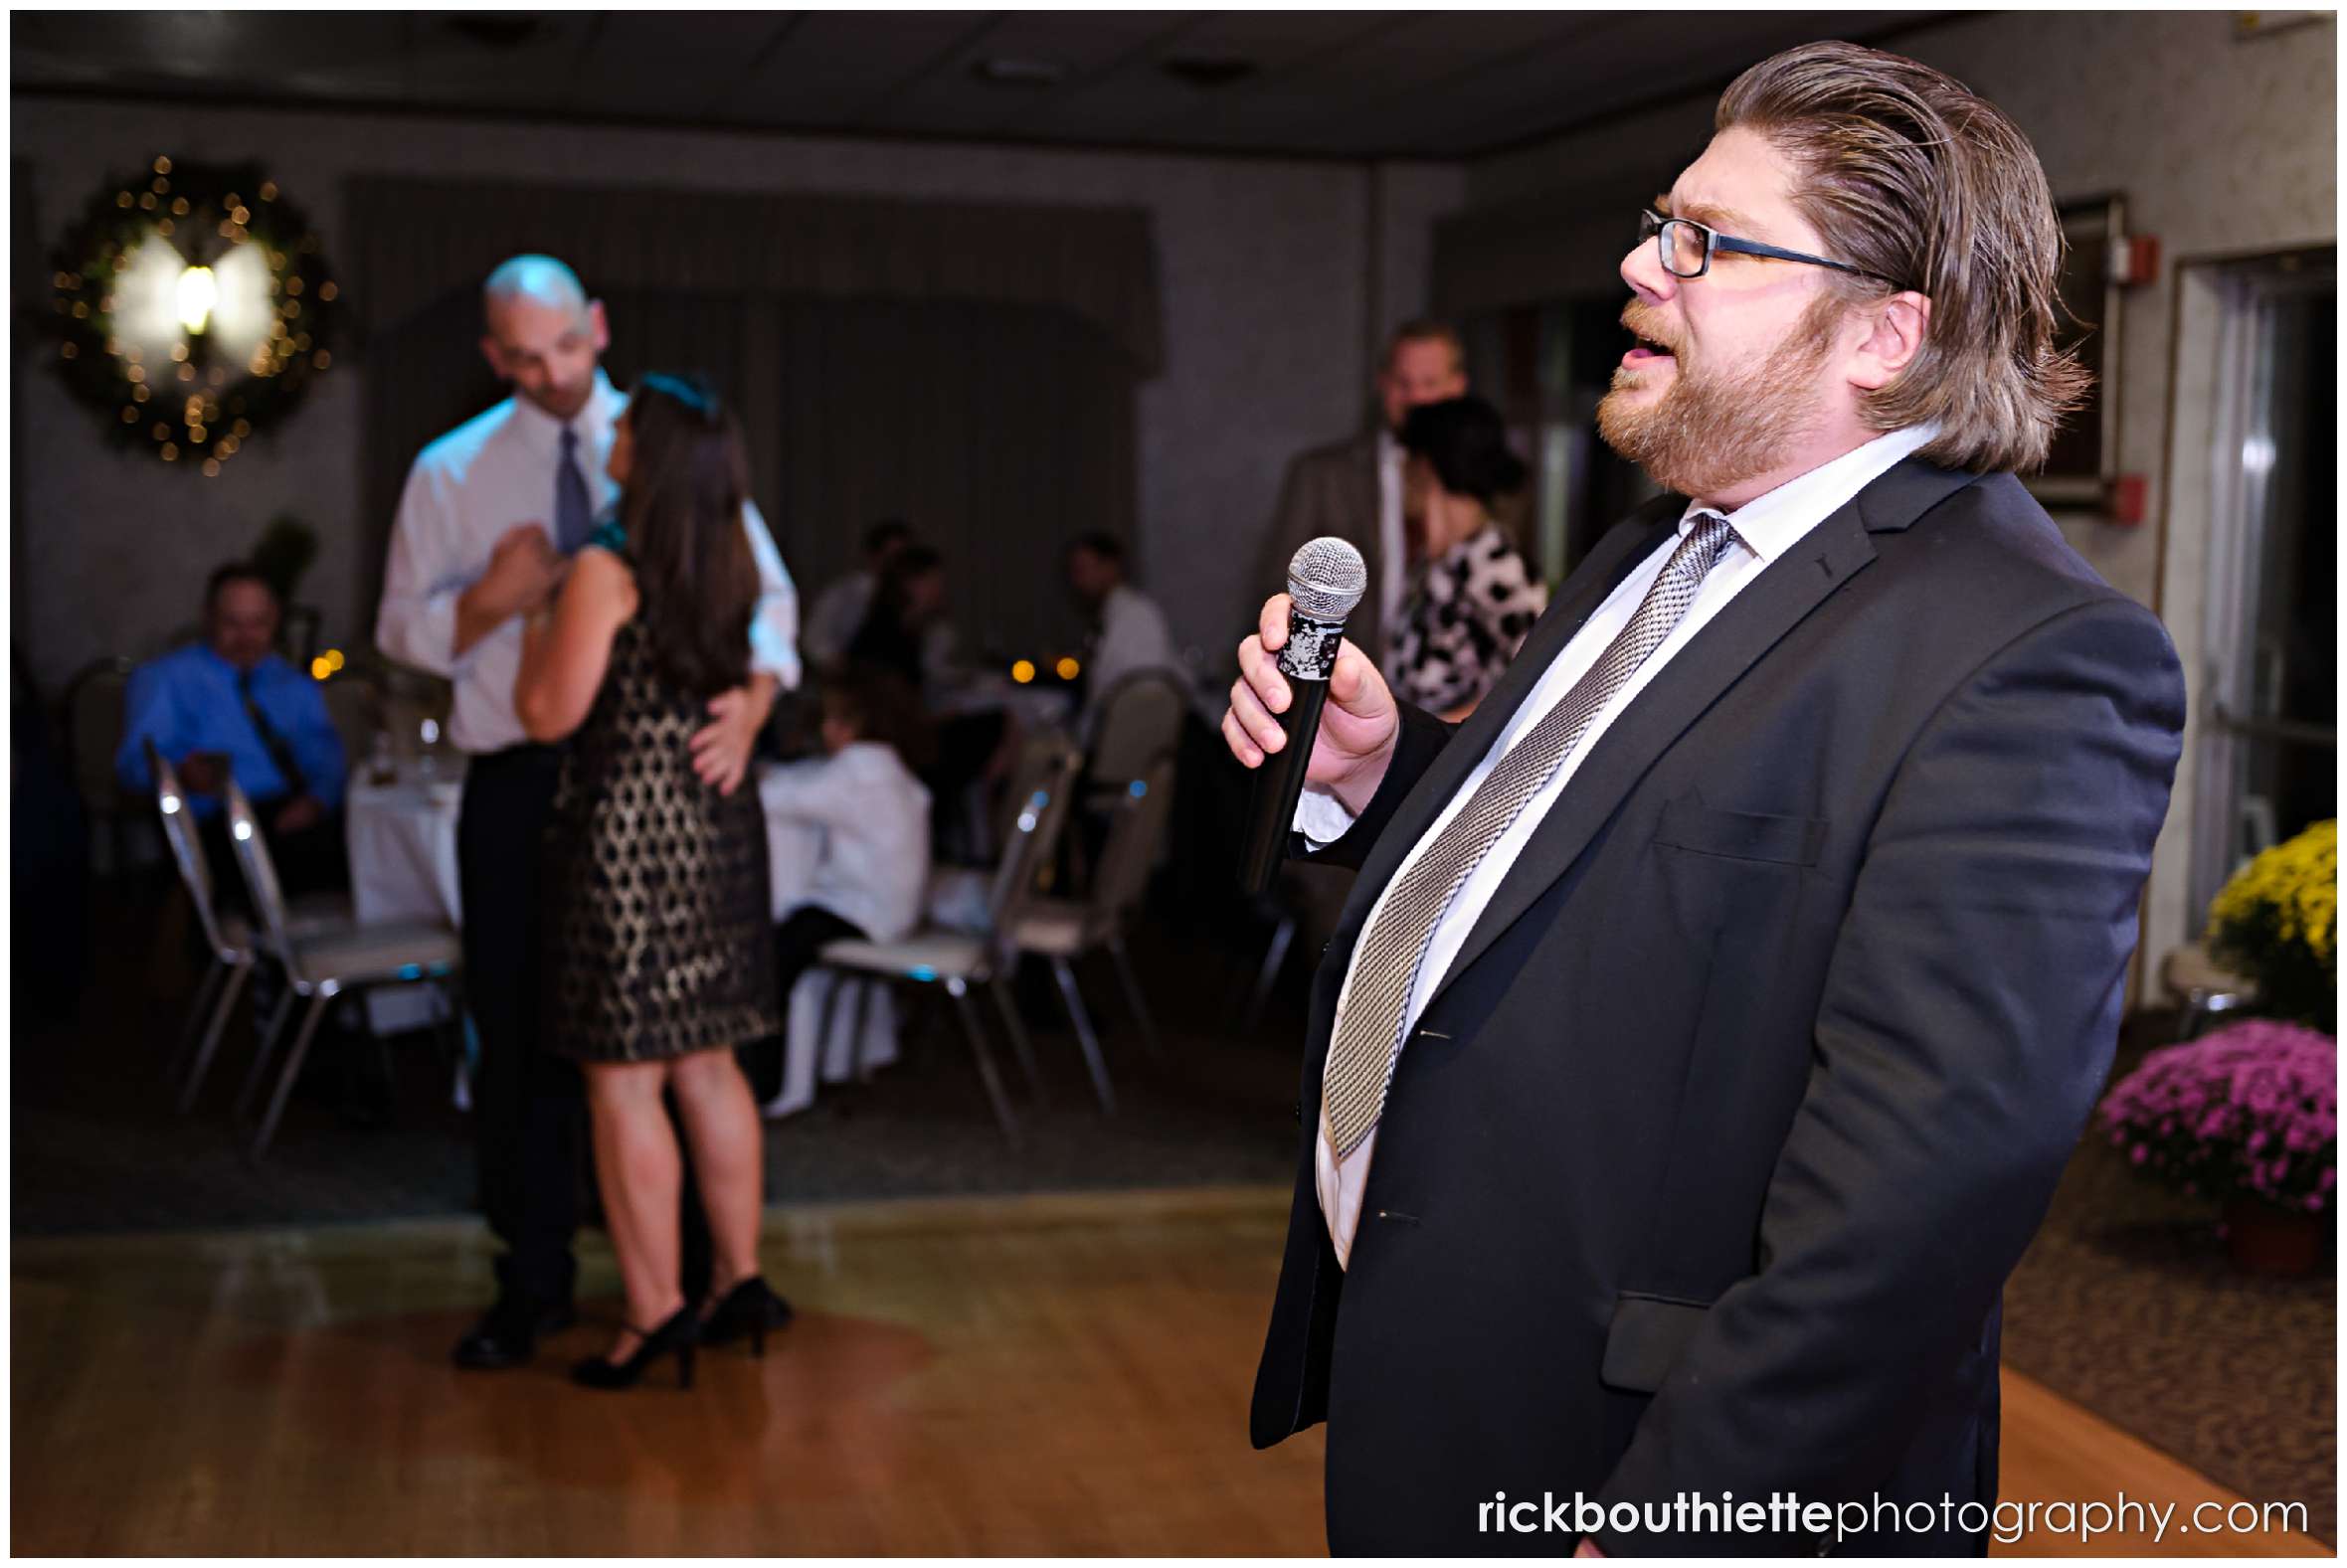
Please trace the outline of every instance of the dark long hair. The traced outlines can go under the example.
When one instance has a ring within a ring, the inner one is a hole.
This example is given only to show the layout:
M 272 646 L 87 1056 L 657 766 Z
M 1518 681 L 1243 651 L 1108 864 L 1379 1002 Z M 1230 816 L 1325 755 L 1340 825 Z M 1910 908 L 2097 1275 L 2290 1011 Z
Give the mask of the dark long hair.
M 1429 460 L 1442 487 L 1451 494 L 1472 496 L 1489 509 L 1499 497 L 1517 491 L 1526 477 L 1525 465 L 1508 446 L 1504 422 L 1493 406 L 1471 395 L 1411 408 L 1398 437 L 1404 450 Z
M 626 412 L 632 439 L 632 463 L 621 497 L 621 517 L 641 598 L 641 613 L 659 668 L 675 685 L 697 696 L 709 697 L 748 679 L 750 625 L 760 588 L 756 564 L 742 521 L 748 488 L 746 455 L 737 424 L 713 391 L 696 378 L 654 373 L 638 381 Z

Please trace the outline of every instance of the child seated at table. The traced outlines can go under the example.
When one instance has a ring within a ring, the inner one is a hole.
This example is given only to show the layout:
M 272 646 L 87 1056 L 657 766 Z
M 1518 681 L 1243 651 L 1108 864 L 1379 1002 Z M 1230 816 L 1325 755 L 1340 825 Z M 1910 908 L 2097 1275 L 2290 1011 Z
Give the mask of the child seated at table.
M 775 929 L 780 985 L 787 1009 L 791 990 L 824 945 L 844 938 L 886 942 L 903 938 L 919 926 L 930 869 L 930 793 L 903 761 L 900 748 L 912 719 L 894 682 L 853 671 L 825 686 L 820 695 L 820 734 L 825 756 L 784 765 L 764 778 L 760 792 L 768 812 L 820 827 L 822 846 L 803 902 L 789 910 Z M 746 1052 L 754 1088 L 762 1102 L 774 1097 L 782 1082 L 783 1042 L 777 1037 L 759 1042 Z

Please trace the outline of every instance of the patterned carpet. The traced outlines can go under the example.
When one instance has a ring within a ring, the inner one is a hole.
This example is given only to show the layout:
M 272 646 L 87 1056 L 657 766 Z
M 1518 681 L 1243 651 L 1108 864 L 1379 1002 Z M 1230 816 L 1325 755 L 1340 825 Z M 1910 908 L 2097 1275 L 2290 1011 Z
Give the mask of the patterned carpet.
M 180 960 L 131 966 L 98 952 L 76 1018 L 44 1024 L 19 1015 L 12 1063 L 13 1230 L 18 1235 L 351 1222 L 466 1212 L 474 1202 L 470 1121 L 451 1106 L 451 1076 L 438 1044 L 426 1033 L 402 1038 L 391 1052 L 393 1104 L 385 1126 L 351 1126 L 343 1116 L 346 1069 L 323 1037 L 264 1164 L 251 1163 L 229 1132 L 229 1109 L 253 1050 L 250 1027 L 235 1023 L 193 1115 L 173 1115 L 158 1078 L 195 977 Z M 768 1195 L 772 1203 L 1287 1180 L 1293 1177 L 1296 1016 L 1272 1019 L 1252 1042 L 1211 1029 L 1202 1009 L 1219 1004 L 1223 956 L 1160 946 L 1139 956 L 1166 1037 L 1164 1058 L 1147 1057 L 1105 958 L 1079 965 L 1121 1102 L 1115 1118 L 1100 1113 L 1047 973 L 1023 989 L 1046 1095 L 1035 1110 L 995 1028 L 993 1047 L 1025 1125 L 1023 1145 L 1013 1150 L 994 1124 L 958 1025 L 942 1005 L 906 1009 L 901 1060 L 866 1086 L 827 1086 L 812 1109 L 767 1127 Z M 140 916 L 129 915 L 127 950 L 179 954 L 167 933 L 150 945 Z
M 2216 1204 L 2185 1197 L 2144 1177 L 2105 1143 L 2089 1135 L 2069 1165 L 2050 1217 L 2005 1292 L 2004 1357 L 2009 1364 L 2255 1501 L 2304 1501 L 2314 1536 L 2337 1543 L 2336 1345 L 2337 1284 L 2333 1265 L 2304 1281 L 2252 1279 L 2233 1268 L 2218 1230 Z
M 185 965 L 125 957 L 179 950 L 167 907 L 103 911 L 114 945 L 96 951 L 77 1014 L 62 1021 L 18 1016 L 12 1056 L 13 1231 L 16 1235 L 348 1222 L 463 1212 L 472 1204 L 472 1164 L 466 1120 L 450 1107 L 445 1067 L 421 1036 L 395 1053 L 393 1116 L 380 1128 L 345 1124 L 337 1072 L 310 1074 L 266 1164 L 250 1164 L 228 1132 L 226 1108 L 251 1045 L 237 1033 L 194 1116 L 172 1116 L 155 1076 L 193 979 Z M 813 1110 L 768 1128 L 769 1194 L 773 1202 L 1291 1180 L 1300 968 L 1255 1039 L 1235 1039 L 1224 1025 L 1243 974 L 1233 955 L 1156 935 L 1139 954 L 1167 1040 L 1163 1059 L 1144 1058 L 1106 969 L 1086 977 L 1123 1104 L 1113 1119 L 1093 1106 L 1072 1038 L 1047 992 L 1027 998 L 1046 1075 L 1047 1106 L 1030 1117 L 1025 1147 L 1013 1151 L 993 1127 L 960 1037 L 942 1012 L 907 1028 L 904 1060 L 868 1086 L 827 1089 Z M 2073 1160 L 2046 1226 L 2006 1291 L 2005 1352 L 2012 1365 L 2251 1498 L 2305 1500 L 2315 1535 L 2336 1541 L 2335 1278 L 2272 1283 L 2239 1276 L 2227 1262 L 2211 1208 L 2167 1193 L 2090 1139 Z

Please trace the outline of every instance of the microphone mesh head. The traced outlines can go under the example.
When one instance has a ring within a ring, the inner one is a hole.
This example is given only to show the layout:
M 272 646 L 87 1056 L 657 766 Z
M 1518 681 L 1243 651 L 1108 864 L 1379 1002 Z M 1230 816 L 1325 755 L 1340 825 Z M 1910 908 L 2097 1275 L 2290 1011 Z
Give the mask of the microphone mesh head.
M 1345 619 L 1366 592 L 1367 574 L 1364 559 L 1355 547 L 1339 537 L 1320 537 L 1306 543 L 1290 561 L 1288 591 L 1299 611 L 1314 619 L 1333 622 Z

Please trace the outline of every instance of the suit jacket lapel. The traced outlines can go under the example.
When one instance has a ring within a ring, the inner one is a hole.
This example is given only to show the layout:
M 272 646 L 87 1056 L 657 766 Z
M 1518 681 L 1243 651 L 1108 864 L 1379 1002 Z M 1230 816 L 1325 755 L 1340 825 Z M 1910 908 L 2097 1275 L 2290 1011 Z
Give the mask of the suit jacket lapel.
M 1570 574 L 1557 601 L 1543 613 L 1502 679 L 1448 743 L 1399 807 L 1367 857 L 1341 920 L 1340 933 L 1355 932 L 1404 855 L 1424 834 L 1450 798 L 1504 731 L 1548 666 L 1626 576 L 1675 532 L 1686 498 L 1665 494 L 1606 533 L 1579 568 Z
M 1611 723 L 1580 764 L 1507 875 L 1433 994 L 1436 998 L 1571 866 L 1595 832 L 1647 771 L 1681 734 L 1817 606 L 1876 558 L 1868 533 L 1903 529 L 1932 504 L 1977 477 L 1907 459 L 1866 489 L 1772 563 L 1693 637 Z

